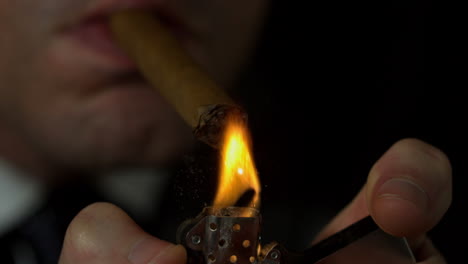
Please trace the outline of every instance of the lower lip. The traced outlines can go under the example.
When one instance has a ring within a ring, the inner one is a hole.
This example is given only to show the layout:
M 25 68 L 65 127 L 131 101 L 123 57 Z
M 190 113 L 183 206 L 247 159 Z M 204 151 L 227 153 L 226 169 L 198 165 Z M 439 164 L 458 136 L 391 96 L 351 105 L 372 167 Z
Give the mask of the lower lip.
M 125 52 L 124 50 L 119 47 L 114 38 L 106 18 L 97 18 L 86 22 L 85 22 L 67 32 L 67 35 L 72 38 L 74 42 L 78 43 L 80 47 L 91 53 L 95 58 L 115 67 L 129 69 L 135 69 L 136 65 L 132 60 Z

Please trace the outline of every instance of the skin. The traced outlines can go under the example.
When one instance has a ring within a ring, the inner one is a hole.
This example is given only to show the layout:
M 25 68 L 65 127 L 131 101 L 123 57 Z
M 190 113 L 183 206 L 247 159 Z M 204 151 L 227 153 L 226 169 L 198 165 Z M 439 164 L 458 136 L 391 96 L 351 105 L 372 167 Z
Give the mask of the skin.
M 77 1 L 67 0 L 0 0 L 0 113 L 0 155 L 18 166 L 39 176 L 52 175 L 57 168 L 71 168 L 92 171 L 131 165 L 163 165 L 186 149 L 191 143 L 190 131 L 165 101 L 142 81 L 129 77 L 133 72 L 79 48 L 62 33 L 76 22 L 98 1 L 88 0 Z M 425 233 L 437 224 L 451 203 L 452 183 L 450 161 L 440 150 L 416 139 L 406 139 L 396 143 L 375 164 L 369 174 L 367 182 L 355 199 L 325 228 L 315 241 L 323 239 L 368 214 L 386 231 L 392 234 L 408 237 L 420 264 L 445 263 L 444 259 L 432 245 Z M 175 0 L 165 4 L 192 29 L 193 36 L 184 44 L 186 49 L 215 80 L 228 88 L 247 58 L 264 15 L 267 0 L 220 1 L 208 0 L 197 1 Z M 97 203 L 84 208 L 69 225 L 59 263 L 140 263 L 183 264 L 187 259 L 183 248 L 151 236 L 138 227 L 122 210 L 111 204 Z M 395 183 L 406 183 L 396 187 Z
M 19 158 L 16 162 L 28 167 L 35 172 L 43 170 L 50 174 L 50 169 L 58 166 L 84 168 L 91 170 L 129 165 L 165 164 L 191 145 L 191 134 L 188 127 L 162 97 L 141 80 L 135 78 L 135 70 L 112 62 L 81 47 L 71 40 L 67 33 L 84 19 L 85 15 L 102 2 L 97 0 L 71 1 L 46 0 L 40 2 L 32 0 L 0 0 L 0 57 L 0 132 L 2 136 L 0 147 L 5 152 L 15 149 L 18 153 L 5 154 Z M 238 1 L 229 4 L 211 0 L 194 1 L 160 1 L 154 0 L 181 20 L 188 32 L 182 44 L 200 65 L 221 85 L 227 87 L 233 81 L 249 54 L 262 23 L 267 4 L 266 0 Z

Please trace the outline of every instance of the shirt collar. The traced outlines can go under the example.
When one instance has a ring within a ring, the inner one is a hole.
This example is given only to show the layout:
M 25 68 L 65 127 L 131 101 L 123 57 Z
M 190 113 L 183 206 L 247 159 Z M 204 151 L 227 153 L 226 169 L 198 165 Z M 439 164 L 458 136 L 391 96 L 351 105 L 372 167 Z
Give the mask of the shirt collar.
M 45 185 L 33 177 L 30 177 L 20 170 L 9 164 L 5 161 L 0 159 L 0 236 L 15 228 L 24 220 L 35 213 L 44 203 L 46 194 L 45 191 Z

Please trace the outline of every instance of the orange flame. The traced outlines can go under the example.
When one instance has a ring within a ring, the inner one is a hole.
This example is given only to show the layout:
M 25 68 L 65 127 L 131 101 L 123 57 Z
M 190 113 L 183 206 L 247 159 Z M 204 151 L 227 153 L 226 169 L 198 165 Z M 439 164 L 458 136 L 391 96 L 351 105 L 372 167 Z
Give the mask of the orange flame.
M 217 192 L 215 198 L 214 205 L 226 207 L 234 205 L 246 191 L 252 190 L 256 193 L 250 203 L 250 207 L 259 208 L 260 204 L 260 184 L 256 169 L 252 157 L 250 136 L 244 122 L 237 118 L 233 118 L 229 121 L 224 134 L 224 139 L 222 147 L 221 167 Z

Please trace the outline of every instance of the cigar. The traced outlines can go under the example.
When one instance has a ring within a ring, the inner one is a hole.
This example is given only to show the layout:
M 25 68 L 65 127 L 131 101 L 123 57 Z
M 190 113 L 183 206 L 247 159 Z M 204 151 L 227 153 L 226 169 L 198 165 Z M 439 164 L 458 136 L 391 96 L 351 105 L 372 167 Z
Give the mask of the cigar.
M 144 10 L 125 10 L 113 14 L 110 19 L 110 26 L 117 42 L 135 62 L 141 73 L 147 80 L 176 110 L 188 125 L 192 127 L 195 137 L 213 147 L 218 148 L 220 143 L 220 138 L 228 116 L 237 116 L 245 120 L 246 116 L 244 110 L 231 99 L 224 90 L 215 83 L 185 51 L 181 45 L 157 19 L 155 15 Z

